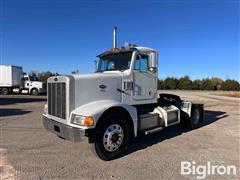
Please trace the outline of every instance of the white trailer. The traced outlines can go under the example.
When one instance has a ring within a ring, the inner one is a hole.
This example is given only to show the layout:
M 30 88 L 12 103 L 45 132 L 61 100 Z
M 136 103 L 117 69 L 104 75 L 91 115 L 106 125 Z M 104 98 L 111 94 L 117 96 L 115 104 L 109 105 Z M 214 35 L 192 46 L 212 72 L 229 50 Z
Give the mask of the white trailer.
M 80 75 L 57 76 L 48 78 L 48 94 L 47 103 L 44 108 L 43 121 L 45 128 L 60 137 L 68 140 L 79 141 L 82 136 L 86 136 L 91 144 L 93 150 L 97 156 L 104 160 L 110 160 L 120 156 L 129 144 L 131 138 L 137 137 L 141 133 L 147 135 L 161 130 L 170 126 L 182 123 L 193 129 L 200 127 L 203 123 L 204 119 L 204 114 L 203 105 L 181 100 L 179 96 L 168 94 L 162 94 L 158 95 L 157 89 L 158 71 L 158 53 L 155 49 L 130 45 L 127 47 L 116 48 L 116 38 L 114 35 L 114 48 L 99 55 L 98 67 L 96 72 L 92 74 Z M 113 33 L 116 34 L 115 28 Z
M 5 95 L 11 93 L 11 92 L 16 93 L 30 94 L 35 95 L 39 95 L 37 94 L 42 93 L 46 92 L 46 88 L 43 82 L 39 82 L 35 77 L 32 77 L 24 73 L 22 67 L 10 65 L 0 65 L 0 94 L 4 94 Z
M 0 66 L 0 87 L 20 87 L 22 85 L 21 80 L 22 80 L 22 76 L 23 72 L 22 67 L 17 66 L 1 65 Z

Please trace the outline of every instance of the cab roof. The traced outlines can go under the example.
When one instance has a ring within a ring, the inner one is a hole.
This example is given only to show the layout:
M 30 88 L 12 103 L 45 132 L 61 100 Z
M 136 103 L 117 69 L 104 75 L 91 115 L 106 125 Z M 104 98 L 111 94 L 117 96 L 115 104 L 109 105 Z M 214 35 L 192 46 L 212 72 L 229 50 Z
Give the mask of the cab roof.
M 102 57 L 110 54 L 121 53 L 129 52 L 138 51 L 145 52 L 143 53 L 152 51 L 156 52 L 156 50 L 151 48 L 146 47 L 136 46 L 137 47 L 124 48 L 126 47 L 114 48 L 113 48 L 98 55 L 97 57 Z

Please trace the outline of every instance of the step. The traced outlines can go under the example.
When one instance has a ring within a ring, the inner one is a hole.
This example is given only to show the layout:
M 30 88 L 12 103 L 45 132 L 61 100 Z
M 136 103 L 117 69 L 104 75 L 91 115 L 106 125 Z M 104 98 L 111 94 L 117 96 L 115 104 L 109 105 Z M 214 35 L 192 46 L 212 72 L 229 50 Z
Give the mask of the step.
M 146 135 L 157 132 L 163 129 L 163 127 L 159 127 L 145 131 L 145 135 Z

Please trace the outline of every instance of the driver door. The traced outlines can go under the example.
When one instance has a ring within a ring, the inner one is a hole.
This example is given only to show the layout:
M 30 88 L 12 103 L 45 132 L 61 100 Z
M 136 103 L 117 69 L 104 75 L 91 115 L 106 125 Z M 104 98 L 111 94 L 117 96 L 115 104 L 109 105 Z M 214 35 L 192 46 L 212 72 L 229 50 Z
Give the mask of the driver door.
M 154 99 L 156 91 L 156 85 L 157 87 L 156 80 L 156 73 L 154 72 L 150 72 L 149 69 L 149 62 L 150 58 L 149 55 L 145 54 L 137 54 L 136 58 L 135 63 L 133 74 L 134 83 L 133 88 L 133 99 L 138 100 L 149 100 Z
M 31 83 L 29 78 L 28 77 L 24 77 L 24 89 L 29 89 L 31 87 Z

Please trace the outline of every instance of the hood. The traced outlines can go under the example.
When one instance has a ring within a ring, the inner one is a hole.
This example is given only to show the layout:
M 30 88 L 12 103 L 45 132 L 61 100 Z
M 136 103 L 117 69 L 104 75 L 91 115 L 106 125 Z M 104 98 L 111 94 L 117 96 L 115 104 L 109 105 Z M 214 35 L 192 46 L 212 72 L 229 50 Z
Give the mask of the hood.
M 43 83 L 39 81 L 32 81 L 31 84 L 32 82 L 32 86 L 40 88 L 43 88 Z
M 84 104 L 95 101 L 102 100 L 110 100 L 121 101 L 122 94 L 116 89 L 122 89 L 122 79 L 120 74 L 110 73 L 93 73 L 95 74 L 74 75 L 73 74 L 74 82 L 74 87 L 75 93 L 74 91 L 75 99 L 75 107 L 78 107 Z

